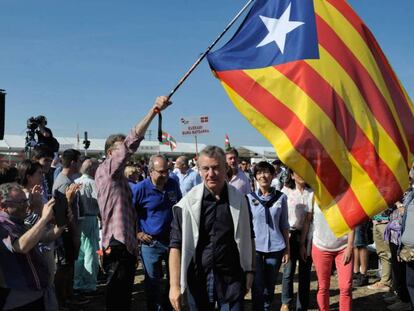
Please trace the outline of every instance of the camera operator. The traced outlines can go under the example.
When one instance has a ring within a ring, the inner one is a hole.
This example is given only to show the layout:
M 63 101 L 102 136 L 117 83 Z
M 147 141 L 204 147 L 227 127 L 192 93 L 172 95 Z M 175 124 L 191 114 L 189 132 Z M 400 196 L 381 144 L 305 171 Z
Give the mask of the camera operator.
M 58 152 L 59 148 L 59 144 L 57 140 L 53 136 L 53 134 L 50 128 L 46 127 L 47 123 L 46 117 L 42 115 L 37 116 L 39 117 L 32 117 L 27 120 L 28 135 L 27 144 L 32 147 L 34 138 L 34 133 L 37 133 L 38 140 L 36 146 L 47 146 L 52 153 Z

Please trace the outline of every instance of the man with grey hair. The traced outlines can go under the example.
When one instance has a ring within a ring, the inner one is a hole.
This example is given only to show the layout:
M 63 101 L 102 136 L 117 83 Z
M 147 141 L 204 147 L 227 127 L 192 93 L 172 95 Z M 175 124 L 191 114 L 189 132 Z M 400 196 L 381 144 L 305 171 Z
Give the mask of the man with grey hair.
M 21 186 L 15 183 L 8 183 L 0 185 L 0 267 L 2 267 L 4 282 L 1 286 L 0 309 L 5 310 L 17 309 L 22 310 L 45 310 L 44 299 L 45 291 L 47 287 L 50 274 L 53 273 L 49 268 L 44 255 L 42 254 L 38 243 L 41 239 L 51 241 L 56 239 L 61 234 L 62 229 L 55 226 L 48 230 L 47 227 L 54 215 L 53 209 L 55 204 L 54 198 L 47 202 L 43 207 L 41 216 L 37 222 L 29 229 L 24 225 L 24 220 L 27 215 L 27 211 L 30 206 L 30 202 Z
M 252 285 L 255 266 L 255 253 L 253 229 L 249 206 L 246 197 L 226 182 L 226 166 L 224 150 L 215 146 L 208 146 L 199 153 L 198 164 L 203 183 L 194 187 L 173 209 L 174 217 L 172 224 L 170 244 L 169 266 L 170 276 L 170 300 L 175 310 L 181 310 L 181 300 L 182 294 L 186 293 L 189 310 L 215 310 L 216 302 L 222 310 L 238 311 L 242 309 L 244 295 L 249 291 Z
M 137 237 L 141 244 L 141 253 L 142 261 L 145 272 L 145 287 L 147 299 L 147 310 L 167 310 L 171 308 L 168 301 L 168 292 L 162 293 L 160 283 L 163 276 L 162 267 L 162 261 L 168 262 L 168 248 L 172 215 L 172 208 L 182 197 L 178 183 L 169 176 L 168 163 L 165 157 L 161 155 L 153 155 L 149 161 L 149 178 L 148 178 L 132 187 L 133 197 L 134 204 L 138 213 L 138 219 L 137 228 L 138 232 Z
M 179 180 L 180 189 L 183 196 L 188 192 L 195 186 L 201 183 L 201 178 L 199 174 L 195 171 L 189 167 L 188 163 L 189 159 L 185 156 L 181 156 L 176 159 L 175 167 L 176 167 L 175 175 L 176 174 Z
M 99 264 L 97 252 L 99 249 L 99 227 L 98 223 L 99 209 L 97 198 L 97 193 L 95 181 L 95 174 L 99 164 L 96 159 L 86 159 L 82 164 L 80 171 L 82 176 L 74 181 L 81 186 L 79 192 L 79 207 L 80 213 L 79 227 L 81 236 L 80 239 L 80 248 L 78 257 L 75 262 L 74 281 L 74 289 L 84 294 L 90 294 L 96 291 L 97 279 Z

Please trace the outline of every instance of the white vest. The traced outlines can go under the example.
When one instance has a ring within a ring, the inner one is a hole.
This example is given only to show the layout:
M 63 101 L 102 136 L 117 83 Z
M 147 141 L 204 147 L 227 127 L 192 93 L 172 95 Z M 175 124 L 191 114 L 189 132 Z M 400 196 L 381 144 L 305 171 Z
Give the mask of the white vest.
M 187 271 L 191 261 L 194 257 L 199 237 L 199 231 L 201 207 L 204 191 L 204 182 L 194 187 L 175 205 L 182 209 L 182 234 L 181 257 L 181 268 L 180 281 L 181 291 L 183 294 L 187 286 Z M 245 271 L 250 271 L 254 270 L 252 266 L 253 262 L 253 249 L 251 232 L 249 207 L 246 199 L 244 195 L 231 185 L 227 184 L 229 205 L 234 227 L 234 238 L 237 245 L 240 257 L 240 262 L 241 268 Z

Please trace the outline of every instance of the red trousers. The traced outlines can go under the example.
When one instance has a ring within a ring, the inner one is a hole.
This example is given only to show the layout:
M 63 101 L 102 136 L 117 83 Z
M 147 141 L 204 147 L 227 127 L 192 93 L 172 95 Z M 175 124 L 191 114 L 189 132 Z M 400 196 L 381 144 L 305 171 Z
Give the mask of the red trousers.
M 330 279 L 332 271 L 332 265 L 334 261 L 337 269 L 338 280 L 340 293 L 339 306 L 339 311 L 347 311 L 352 310 L 352 285 L 353 263 L 352 259 L 347 265 L 343 265 L 343 256 L 345 252 L 345 249 L 338 251 L 326 251 L 319 249 L 313 244 L 312 251 L 312 257 L 316 272 L 318 281 L 317 303 L 320 311 L 325 311 L 329 310 L 329 299 Z

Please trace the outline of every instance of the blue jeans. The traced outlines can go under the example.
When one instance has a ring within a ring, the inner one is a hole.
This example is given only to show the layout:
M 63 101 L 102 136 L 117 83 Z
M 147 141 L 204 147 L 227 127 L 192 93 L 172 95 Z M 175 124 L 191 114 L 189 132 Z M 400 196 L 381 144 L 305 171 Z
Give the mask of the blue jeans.
M 281 265 L 284 250 L 276 252 L 266 253 L 256 251 L 256 272 L 252 289 L 252 296 L 253 310 L 260 311 L 265 310 L 265 311 L 270 310 L 272 301 L 274 296 L 274 291 L 278 273 Z
M 310 287 L 310 277 L 312 262 L 311 257 L 308 257 L 306 262 L 300 259 L 300 253 L 299 255 L 300 245 L 299 241 L 301 232 L 297 231 L 292 232 L 289 240 L 290 244 L 290 260 L 284 267 L 282 285 L 282 304 L 292 305 L 293 299 L 293 280 L 298 260 L 299 262 L 299 270 L 298 277 L 299 283 L 297 296 L 296 303 L 296 310 L 308 310 Z
M 161 282 L 164 275 L 162 267 L 162 261 L 165 261 L 167 268 L 167 279 L 168 277 L 168 246 L 158 241 L 154 241 L 150 244 L 141 244 L 141 256 L 145 274 L 145 281 L 144 281 L 147 300 L 147 310 L 153 311 L 170 310 L 171 307 L 168 298 L 169 286 L 168 284 L 165 294 L 161 292 Z

